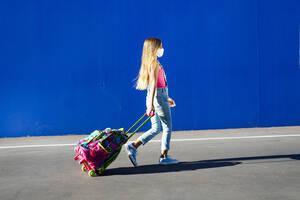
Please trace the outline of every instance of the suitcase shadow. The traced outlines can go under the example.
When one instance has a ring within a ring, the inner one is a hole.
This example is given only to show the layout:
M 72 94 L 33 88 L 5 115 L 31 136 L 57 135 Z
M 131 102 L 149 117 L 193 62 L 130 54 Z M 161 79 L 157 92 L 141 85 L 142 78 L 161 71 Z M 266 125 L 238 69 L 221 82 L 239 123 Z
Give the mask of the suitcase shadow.
M 173 165 L 162 166 L 157 164 L 150 165 L 146 165 L 135 167 L 124 167 L 104 170 L 103 176 L 116 175 L 122 175 L 143 174 L 164 173 L 173 172 L 188 171 L 202 169 L 222 167 L 228 167 L 238 165 L 243 163 L 240 161 L 254 161 L 254 163 L 260 163 L 283 162 L 288 162 L 300 160 L 300 154 L 289 154 L 285 155 L 280 155 L 262 156 L 244 157 L 228 158 L 222 159 L 206 160 L 187 162 L 181 162 L 177 164 Z M 245 163 L 243 164 L 252 164 L 251 163 Z M 283 160 L 277 160 L 279 159 L 285 159 Z
M 181 162 L 177 164 L 164 166 L 162 165 L 155 164 L 151 165 L 146 165 L 135 167 L 125 167 L 110 169 L 105 170 L 102 175 L 104 176 L 117 175 L 130 175 L 145 174 L 162 173 L 173 172 L 188 171 L 202 169 L 212 168 L 223 167 L 234 166 L 242 163 L 240 162 L 218 162 L 198 161 L 194 161 L 192 162 Z

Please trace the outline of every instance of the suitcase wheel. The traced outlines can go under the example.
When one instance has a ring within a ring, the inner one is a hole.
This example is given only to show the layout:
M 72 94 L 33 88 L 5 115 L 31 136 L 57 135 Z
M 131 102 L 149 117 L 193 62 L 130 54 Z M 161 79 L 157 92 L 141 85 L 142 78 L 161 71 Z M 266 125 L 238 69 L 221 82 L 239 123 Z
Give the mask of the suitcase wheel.
M 104 166 L 100 167 L 102 168 L 98 168 L 98 173 L 101 174 L 102 174 L 105 169 L 104 170 Z
M 87 171 L 84 164 L 83 166 L 82 164 L 81 170 L 84 172 L 86 172 Z
M 94 170 L 90 170 L 88 173 L 89 176 L 91 177 L 95 177 L 96 175 L 95 171 Z

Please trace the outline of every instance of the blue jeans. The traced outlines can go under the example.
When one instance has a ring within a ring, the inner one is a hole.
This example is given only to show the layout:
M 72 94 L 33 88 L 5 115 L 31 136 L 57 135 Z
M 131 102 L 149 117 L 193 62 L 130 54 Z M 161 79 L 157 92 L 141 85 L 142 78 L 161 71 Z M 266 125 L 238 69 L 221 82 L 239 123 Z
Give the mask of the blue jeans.
M 168 100 L 168 88 L 156 88 L 153 105 L 155 110 L 155 114 L 151 119 L 152 128 L 143 134 L 138 138 L 143 144 L 144 145 L 163 130 L 161 146 L 161 150 L 163 151 L 165 150 L 169 150 L 170 146 L 171 132 L 172 128 L 172 124 L 171 113 Z M 147 93 L 146 102 L 147 106 L 147 108 L 150 103 L 150 91 L 148 88 Z

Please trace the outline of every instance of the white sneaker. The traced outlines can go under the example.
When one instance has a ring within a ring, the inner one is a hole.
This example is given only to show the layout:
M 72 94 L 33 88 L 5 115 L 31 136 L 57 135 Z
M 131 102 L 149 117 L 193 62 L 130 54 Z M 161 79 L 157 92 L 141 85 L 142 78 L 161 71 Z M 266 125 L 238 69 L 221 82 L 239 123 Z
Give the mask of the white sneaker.
M 137 165 L 137 163 L 136 158 L 137 152 L 136 148 L 131 144 L 134 142 L 129 142 L 131 143 L 126 143 L 125 146 L 125 148 L 129 157 L 130 160 L 134 166 L 135 168 Z
M 169 156 L 168 156 L 165 158 L 160 157 L 159 160 L 159 164 L 162 165 L 176 164 L 180 162 L 176 159 L 174 159 Z

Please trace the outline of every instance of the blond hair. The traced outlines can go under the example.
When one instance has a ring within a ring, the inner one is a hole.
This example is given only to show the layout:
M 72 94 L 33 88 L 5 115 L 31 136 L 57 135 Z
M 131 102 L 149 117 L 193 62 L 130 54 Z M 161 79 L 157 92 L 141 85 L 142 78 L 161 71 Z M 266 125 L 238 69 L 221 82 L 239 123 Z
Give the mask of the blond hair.
M 143 47 L 142 60 L 136 85 L 136 89 L 140 90 L 144 90 L 147 89 L 149 82 L 149 74 L 150 68 L 155 67 L 156 65 L 157 56 L 156 55 L 157 51 L 160 47 L 162 42 L 161 41 L 160 39 L 156 38 L 147 38 L 144 43 Z

